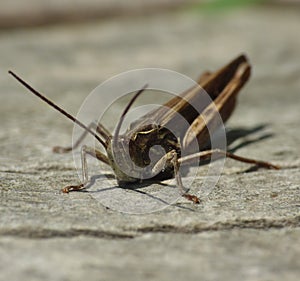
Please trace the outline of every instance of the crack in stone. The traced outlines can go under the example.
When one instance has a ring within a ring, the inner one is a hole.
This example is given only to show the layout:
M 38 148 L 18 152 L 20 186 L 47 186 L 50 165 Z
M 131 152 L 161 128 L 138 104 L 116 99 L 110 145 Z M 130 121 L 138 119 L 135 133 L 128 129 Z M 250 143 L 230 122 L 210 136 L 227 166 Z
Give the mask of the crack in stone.
M 45 229 L 19 228 L 15 228 L 17 229 L 12 229 L 0 230 L 0 236 L 11 236 L 23 238 L 38 239 L 65 238 L 69 238 L 81 236 L 98 238 L 111 239 L 129 239 L 134 238 L 134 235 L 126 233 L 119 233 L 100 230 L 84 229 L 75 229 L 61 230 Z
M 300 226 L 300 216 L 293 217 L 280 219 L 275 220 L 262 218 L 263 219 L 249 219 L 243 220 L 239 219 L 230 221 L 212 223 L 214 224 L 206 223 L 194 224 L 185 226 L 165 225 L 149 226 L 140 228 L 135 230 L 139 233 L 155 233 L 159 232 L 164 233 L 172 233 L 195 234 L 210 231 L 217 231 L 237 229 L 254 229 L 267 230 L 273 228 L 298 227 Z M 126 230 L 131 230 L 130 228 Z
M 168 225 L 169 224 L 146 226 L 137 228 L 131 227 L 133 228 L 120 229 L 120 232 L 112 232 L 103 230 L 87 229 L 70 229 L 64 230 L 44 229 L 40 228 L 36 229 L 23 227 L 12 229 L 4 229 L 0 230 L 0 236 L 10 236 L 24 238 L 34 239 L 69 238 L 81 236 L 105 239 L 132 239 L 146 233 L 152 233 L 195 234 L 203 232 L 231 230 L 236 229 L 253 229 L 262 230 L 288 228 L 300 227 L 300 216 L 296 216 L 294 217 L 284 218 L 275 220 L 263 218 L 259 219 L 238 219 L 224 222 L 208 223 L 192 224 L 184 226 Z

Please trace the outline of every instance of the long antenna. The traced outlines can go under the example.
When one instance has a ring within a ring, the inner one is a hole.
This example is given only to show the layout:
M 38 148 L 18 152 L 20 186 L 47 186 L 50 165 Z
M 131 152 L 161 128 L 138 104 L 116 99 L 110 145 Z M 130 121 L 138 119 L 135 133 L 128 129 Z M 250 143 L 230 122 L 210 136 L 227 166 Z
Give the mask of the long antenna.
M 129 102 L 123 112 L 120 118 L 115 131 L 113 139 L 113 142 L 116 143 L 118 139 L 121 126 L 124 120 L 125 116 L 134 102 L 138 97 L 148 86 L 148 84 L 147 84 L 137 92 Z
M 105 143 L 98 135 L 85 125 L 73 116 L 54 103 L 36 90 L 27 83 L 12 71 L 7 72 L 10 74 L 16 79 L 32 93 L 41 99 L 55 109 L 71 120 L 78 125 L 84 129 L 92 135 L 105 147 L 106 147 Z

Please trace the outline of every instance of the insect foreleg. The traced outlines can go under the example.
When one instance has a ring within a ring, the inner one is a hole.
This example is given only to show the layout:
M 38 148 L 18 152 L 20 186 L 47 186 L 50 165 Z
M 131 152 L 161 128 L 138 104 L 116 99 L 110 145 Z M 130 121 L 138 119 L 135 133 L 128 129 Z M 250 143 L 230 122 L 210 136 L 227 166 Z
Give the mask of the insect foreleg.
M 85 188 L 86 184 L 89 182 L 88 173 L 88 169 L 87 162 L 86 158 L 87 154 L 92 156 L 97 159 L 107 164 L 109 164 L 108 158 L 101 152 L 99 150 L 95 150 L 92 148 L 88 147 L 84 145 L 81 149 L 81 155 L 82 175 L 83 179 L 82 183 L 77 185 L 67 186 L 62 189 L 62 192 L 67 193 L 69 193 L 71 191 L 78 191 Z
M 183 186 L 180 172 L 177 151 L 173 150 L 165 154 L 155 165 L 152 169 L 153 176 L 164 169 L 167 166 L 171 164 L 174 168 L 174 175 L 176 180 L 176 184 L 179 189 L 182 196 L 189 200 L 194 202 L 195 203 L 199 203 L 200 201 L 198 197 L 197 196 L 188 194 L 189 189 L 187 189 Z
M 53 152 L 58 153 L 66 153 L 71 151 L 77 148 L 82 142 L 89 132 L 85 130 L 75 143 L 71 146 L 66 147 L 58 146 L 53 147 Z M 97 124 L 94 122 L 93 122 L 89 124 L 88 128 L 91 129 L 95 129 L 105 140 L 105 141 L 109 140 L 110 137 L 111 139 L 111 135 L 107 129 L 101 124 Z
M 183 165 L 192 164 L 190 163 L 195 163 L 200 160 L 201 157 L 204 160 L 210 159 L 213 154 L 217 156 L 218 157 L 224 156 L 241 162 L 258 165 L 257 166 L 269 169 L 280 169 L 280 167 L 271 163 L 254 159 L 244 157 L 236 155 L 232 153 L 218 149 L 212 149 L 214 150 L 209 150 L 203 151 L 183 157 L 179 159 L 178 160 L 179 163 Z

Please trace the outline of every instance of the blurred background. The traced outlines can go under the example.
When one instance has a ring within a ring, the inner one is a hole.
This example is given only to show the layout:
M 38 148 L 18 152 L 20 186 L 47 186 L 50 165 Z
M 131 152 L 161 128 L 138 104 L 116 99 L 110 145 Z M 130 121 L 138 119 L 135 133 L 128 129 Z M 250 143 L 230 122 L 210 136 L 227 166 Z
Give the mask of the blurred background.
M 149 1 L 143 0 L 142 1 L 136 0 L 127 1 L 115 0 L 111 1 L 107 0 L 51 0 L 47 1 L 39 0 L 27 0 L 23 1 L 9 0 L 1 0 L 0 19 L 0 28 L 10 28 L 34 26 L 53 24 L 68 22 L 73 22 L 97 20 L 123 16 L 144 15 L 177 9 L 184 7 L 189 7 L 197 9 L 207 9 L 214 10 L 226 9 L 241 5 L 251 5 L 255 4 L 268 5 L 298 5 L 300 0 L 201 0 L 153 0 Z
M 185 7 L 190 7 L 194 5 L 194 8 L 214 10 L 227 9 L 239 6 L 259 4 L 264 5 L 299 5 L 299 0 L 205 0 L 153 0 L 149 1 L 143 0 L 136 0 L 126 1 L 116 0 L 112 1 L 106 0 L 51 0 L 47 1 L 39 0 L 28 0 L 22 1 L 12 0 L 1 0 L 0 19 L 0 28 L 10 28 L 36 26 L 59 23 L 98 20 L 121 16 L 144 15 L 151 14 L 164 11 L 168 11 Z

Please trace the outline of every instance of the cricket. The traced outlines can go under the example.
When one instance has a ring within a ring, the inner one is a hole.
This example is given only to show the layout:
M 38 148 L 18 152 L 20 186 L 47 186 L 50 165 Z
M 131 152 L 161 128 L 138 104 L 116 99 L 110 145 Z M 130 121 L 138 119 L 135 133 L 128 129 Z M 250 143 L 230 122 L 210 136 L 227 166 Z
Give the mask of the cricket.
M 125 133 L 119 133 L 126 115 L 137 98 L 144 93 L 149 85 L 145 85 L 136 92 L 127 105 L 121 115 L 113 135 L 107 130 L 103 124 L 93 122 L 88 125 L 84 124 L 79 120 L 51 101 L 32 87 L 15 73 L 11 71 L 8 72 L 32 93 L 75 123 L 83 129 L 83 133 L 73 145 L 68 147 L 57 146 L 52 149 L 56 153 L 66 153 L 78 148 L 88 134 L 92 135 L 104 149 L 103 151 L 98 149 L 82 145 L 81 150 L 82 182 L 78 184 L 67 186 L 62 189 L 63 193 L 85 189 L 90 180 L 88 176 L 87 155 L 91 156 L 111 167 L 119 186 L 123 188 L 130 188 L 130 184 L 150 181 L 161 181 L 166 179 L 175 178 L 176 185 L 183 197 L 197 204 L 201 200 L 196 196 L 189 193 L 189 189 L 183 186 L 182 179 L 179 167 L 196 163 L 202 160 L 210 160 L 213 154 L 219 157 L 226 157 L 246 163 L 269 169 L 281 169 L 277 165 L 264 161 L 244 157 L 219 149 L 210 149 L 208 145 L 210 137 L 207 127 L 207 122 L 211 124 L 215 131 L 219 128 L 215 124 L 216 114 L 212 107 L 216 108 L 224 124 L 235 109 L 238 93 L 248 80 L 251 73 L 251 66 L 245 55 L 240 55 L 226 65 L 215 72 L 204 72 L 197 81 L 200 86 L 210 96 L 211 104 L 202 104 L 201 96 L 199 92 L 199 87 L 188 89 L 180 95 L 169 100 L 160 108 L 155 109 L 130 124 Z M 188 129 L 182 129 L 178 121 L 178 134 L 175 134 L 168 129 L 169 122 L 177 122 L 174 112 L 183 117 L 189 124 Z M 181 156 L 182 149 L 189 149 L 192 143 L 195 135 L 198 143 L 199 150 L 188 155 Z M 154 159 L 149 157 L 150 150 L 158 146 L 164 149 L 163 156 L 161 152 L 153 153 L 159 155 Z M 151 117 L 155 122 L 149 124 L 144 121 Z M 139 171 L 134 172 L 136 166 L 142 168 L 143 174 Z M 202 109 L 200 113 L 195 108 L 196 103 Z M 128 147 L 129 153 L 125 152 L 124 147 Z

